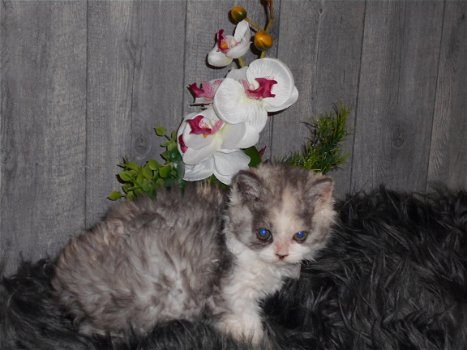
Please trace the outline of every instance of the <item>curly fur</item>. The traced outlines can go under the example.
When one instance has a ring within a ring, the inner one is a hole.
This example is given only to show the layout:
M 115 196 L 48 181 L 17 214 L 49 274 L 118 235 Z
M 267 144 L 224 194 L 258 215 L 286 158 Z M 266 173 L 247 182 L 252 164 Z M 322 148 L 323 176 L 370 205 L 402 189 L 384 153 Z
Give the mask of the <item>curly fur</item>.
M 464 190 L 456 193 L 441 191 L 428 195 L 404 194 L 381 188 L 371 193 L 351 195 L 336 204 L 339 216 L 332 240 L 316 262 L 303 265 L 300 280 L 288 282 L 281 292 L 265 302 L 263 306 L 271 339 L 278 349 L 441 349 L 452 350 L 467 349 L 467 194 Z M 50 284 L 54 271 L 52 262 L 43 260 L 33 264 L 24 262 L 16 275 L 4 279 L 0 285 L 0 349 L 196 349 L 245 349 L 250 348 L 224 337 L 202 320 L 192 322 L 174 321 L 157 326 L 150 335 L 142 339 L 134 338 L 124 342 L 104 337 L 92 338 L 79 335 L 71 322 L 51 297 Z

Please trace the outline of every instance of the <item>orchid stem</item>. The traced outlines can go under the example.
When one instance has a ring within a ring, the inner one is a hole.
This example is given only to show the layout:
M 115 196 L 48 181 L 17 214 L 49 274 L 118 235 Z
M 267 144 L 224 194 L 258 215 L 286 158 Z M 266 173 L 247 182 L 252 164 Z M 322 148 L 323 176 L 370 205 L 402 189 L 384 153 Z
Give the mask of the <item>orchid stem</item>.
M 236 60 L 238 60 L 238 65 L 239 63 L 240 68 L 242 68 L 246 65 L 245 64 L 243 57 L 240 57 Z
M 273 23 L 274 17 L 273 0 L 269 0 L 271 1 L 268 1 L 268 5 L 269 15 L 268 22 L 265 28 L 265 31 L 268 33 L 271 28 L 271 27 Z
M 245 18 L 245 22 L 246 20 L 249 24 L 251 28 L 252 27 L 256 32 L 262 31 L 262 29 L 259 25 L 254 22 L 249 18 L 247 18 L 249 17 Z

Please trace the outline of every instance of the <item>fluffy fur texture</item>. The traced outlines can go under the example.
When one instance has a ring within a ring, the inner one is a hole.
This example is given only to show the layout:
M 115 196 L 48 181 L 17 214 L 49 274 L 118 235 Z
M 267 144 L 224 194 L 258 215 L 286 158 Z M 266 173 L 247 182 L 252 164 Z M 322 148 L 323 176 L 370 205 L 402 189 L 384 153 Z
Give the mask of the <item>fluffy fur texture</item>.
M 339 215 L 332 240 L 314 263 L 303 265 L 300 280 L 287 282 L 280 292 L 265 301 L 263 308 L 273 344 L 279 349 L 436 349 L 455 350 L 466 349 L 467 340 L 467 193 L 463 191 L 455 193 L 443 191 L 426 196 L 393 192 L 382 188 L 371 193 L 350 196 L 336 205 Z M 15 276 L 4 278 L 0 286 L 0 349 L 71 349 L 249 349 L 248 345 L 238 343 L 220 333 L 203 320 L 185 321 L 173 321 L 158 325 L 148 336 L 123 342 L 119 339 L 81 336 L 51 296 L 50 282 L 55 269 L 51 262 L 41 261 L 34 264 L 23 263 Z
M 153 329 L 156 324 L 181 319 L 192 321 L 205 315 L 223 333 L 232 335 L 235 339 L 260 344 L 264 337 L 259 301 L 279 291 L 285 278 L 298 278 L 301 260 L 313 258 L 317 251 L 323 248 L 328 238 L 335 213 L 332 207 L 332 194 L 333 184 L 330 178 L 301 169 L 268 164 L 252 170 L 241 171 L 234 179 L 225 213 L 221 192 L 217 188 L 204 185 L 187 188 L 183 194 L 176 190 L 159 192 L 156 201 L 146 199 L 122 203 L 111 210 L 106 217 L 91 230 L 72 239 L 59 256 L 55 276 L 52 282 L 57 297 L 76 319 L 83 334 L 126 335 L 131 331 L 140 336 Z M 265 237 L 258 236 L 258 230 L 263 230 Z
M 58 258 L 55 277 L 52 282 L 56 294 L 62 303 L 76 319 L 83 333 L 123 335 L 131 330 L 139 335 L 144 334 L 157 323 L 175 319 L 193 319 L 201 314 L 207 299 L 220 278 L 224 261 L 223 238 L 219 233 L 221 222 L 222 194 L 213 188 L 205 186 L 188 187 L 184 196 L 178 191 L 160 192 L 157 202 L 146 198 L 133 202 L 127 201 L 111 209 L 104 219 L 88 232 L 72 238 Z

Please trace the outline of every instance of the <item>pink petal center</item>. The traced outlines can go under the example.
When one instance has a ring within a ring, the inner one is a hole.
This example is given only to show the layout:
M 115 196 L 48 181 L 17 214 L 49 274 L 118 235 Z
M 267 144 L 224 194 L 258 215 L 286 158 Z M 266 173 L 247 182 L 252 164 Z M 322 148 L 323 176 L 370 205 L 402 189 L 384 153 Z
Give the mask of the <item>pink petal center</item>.
M 199 88 L 196 83 L 192 83 L 188 88 L 189 90 L 195 98 L 201 97 L 212 98 L 214 97 L 214 90 L 210 83 L 205 81 L 203 81 Z
M 229 49 L 229 44 L 227 39 L 224 35 L 224 29 L 220 29 L 217 34 L 217 44 L 218 48 L 221 52 L 226 53 Z
M 198 87 L 196 83 L 193 83 L 188 86 L 189 91 L 190 91 L 195 98 L 205 98 L 207 102 L 208 102 L 213 99 L 218 87 L 222 81 L 222 79 L 216 79 L 211 82 L 205 81 L 203 81 L 201 85 Z
M 202 135 L 206 136 L 215 134 L 223 125 L 223 121 L 219 120 L 215 122 L 213 127 L 211 128 L 204 120 L 204 116 L 200 115 L 199 115 L 194 118 L 187 121 L 187 122 L 190 126 L 191 130 L 189 134 Z
M 178 139 L 179 143 L 182 153 L 185 153 L 188 149 L 183 139 L 183 135 L 180 135 Z
M 261 99 L 269 97 L 275 97 L 275 95 L 271 91 L 274 84 L 278 84 L 276 83 L 278 82 L 272 79 L 264 78 L 256 78 L 255 80 L 259 83 L 259 87 L 258 88 L 254 90 L 250 89 L 247 81 L 242 81 L 243 84 L 245 88 L 246 93 L 250 98 L 257 99 Z

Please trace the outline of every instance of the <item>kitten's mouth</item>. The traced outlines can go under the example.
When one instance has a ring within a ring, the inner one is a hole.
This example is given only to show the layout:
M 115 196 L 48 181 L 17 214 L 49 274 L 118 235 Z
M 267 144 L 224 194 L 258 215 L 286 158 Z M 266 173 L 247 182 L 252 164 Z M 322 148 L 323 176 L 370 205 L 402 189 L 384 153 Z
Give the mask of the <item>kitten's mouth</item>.
M 279 265 L 286 265 L 290 263 L 287 259 L 288 258 L 279 258 L 279 256 L 276 260 L 276 263 Z

